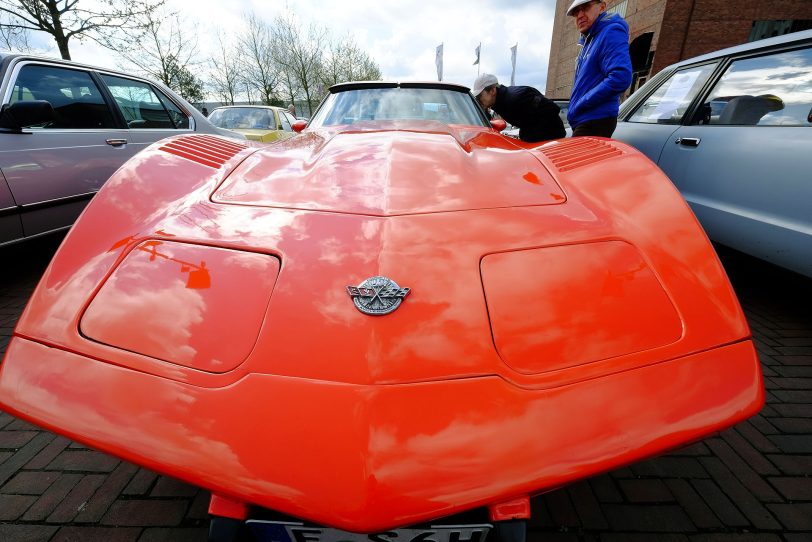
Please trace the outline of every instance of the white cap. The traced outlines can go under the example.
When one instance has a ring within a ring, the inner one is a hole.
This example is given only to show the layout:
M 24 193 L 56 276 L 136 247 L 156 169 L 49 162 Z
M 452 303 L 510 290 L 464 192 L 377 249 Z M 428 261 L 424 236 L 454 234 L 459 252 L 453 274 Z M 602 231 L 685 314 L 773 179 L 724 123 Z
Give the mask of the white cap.
M 572 10 L 578 6 L 592 2 L 594 0 L 574 0 L 567 10 L 566 15 L 568 16 L 572 16 Z
M 481 75 L 475 80 L 473 88 L 471 90 L 471 94 L 476 97 L 486 88 L 493 85 L 497 85 L 499 83 L 495 75 L 485 73 Z

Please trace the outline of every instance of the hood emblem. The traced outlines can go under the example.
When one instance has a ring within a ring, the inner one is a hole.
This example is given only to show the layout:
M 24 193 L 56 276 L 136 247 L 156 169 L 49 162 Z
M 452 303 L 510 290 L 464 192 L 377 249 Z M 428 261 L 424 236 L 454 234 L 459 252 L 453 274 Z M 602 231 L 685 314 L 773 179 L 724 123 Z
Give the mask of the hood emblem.
M 403 300 L 410 292 L 410 288 L 402 288 L 392 280 L 383 276 L 375 276 L 365 280 L 357 286 L 347 286 L 347 291 L 359 311 L 371 315 L 382 315 L 390 313 L 397 309 Z

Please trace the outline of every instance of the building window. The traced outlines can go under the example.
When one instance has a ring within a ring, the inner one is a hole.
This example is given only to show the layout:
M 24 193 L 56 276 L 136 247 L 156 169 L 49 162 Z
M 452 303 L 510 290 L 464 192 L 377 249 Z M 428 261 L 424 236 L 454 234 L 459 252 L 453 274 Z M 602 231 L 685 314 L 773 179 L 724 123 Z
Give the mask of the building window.
M 812 20 L 809 19 L 805 20 L 769 20 L 753 21 L 750 35 L 748 39 L 749 42 L 805 30 L 812 29 Z
M 606 14 L 617 14 L 621 17 L 625 18 L 628 2 L 628 0 L 624 0 L 613 7 L 606 10 Z

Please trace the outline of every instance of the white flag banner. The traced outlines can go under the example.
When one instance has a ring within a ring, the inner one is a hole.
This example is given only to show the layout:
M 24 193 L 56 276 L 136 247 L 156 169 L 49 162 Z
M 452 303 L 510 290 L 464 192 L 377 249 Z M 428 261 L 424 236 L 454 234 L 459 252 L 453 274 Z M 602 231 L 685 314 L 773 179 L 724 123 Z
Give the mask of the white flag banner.
M 436 64 L 438 81 L 442 81 L 443 67 L 443 45 L 442 43 L 436 47 L 436 53 L 435 64 Z
M 472 64 L 474 65 L 478 65 L 480 63 L 480 59 L 481 43 L 475 48 L 476 61 Z
M 511 57 L 512 71 L 511 75 L 510 84 L 512 87 L 515 83 L 515 78 L 516 60 L 518 43 L 510 48 L 511 52 Z

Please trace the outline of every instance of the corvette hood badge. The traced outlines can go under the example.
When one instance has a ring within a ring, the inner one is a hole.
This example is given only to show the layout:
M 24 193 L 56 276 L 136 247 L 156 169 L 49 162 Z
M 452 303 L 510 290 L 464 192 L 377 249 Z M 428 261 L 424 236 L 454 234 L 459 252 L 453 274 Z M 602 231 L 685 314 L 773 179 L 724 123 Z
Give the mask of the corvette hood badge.
M 347 286 L 347 291 L 359 311 L 371 315 L 383 315 L 392 312 L 398 308 L 403 300 L 410 292 L 410 288 L 402 288 L 392 280 L 383 276 L 375 276 L 365 280 L 357 286 Z

